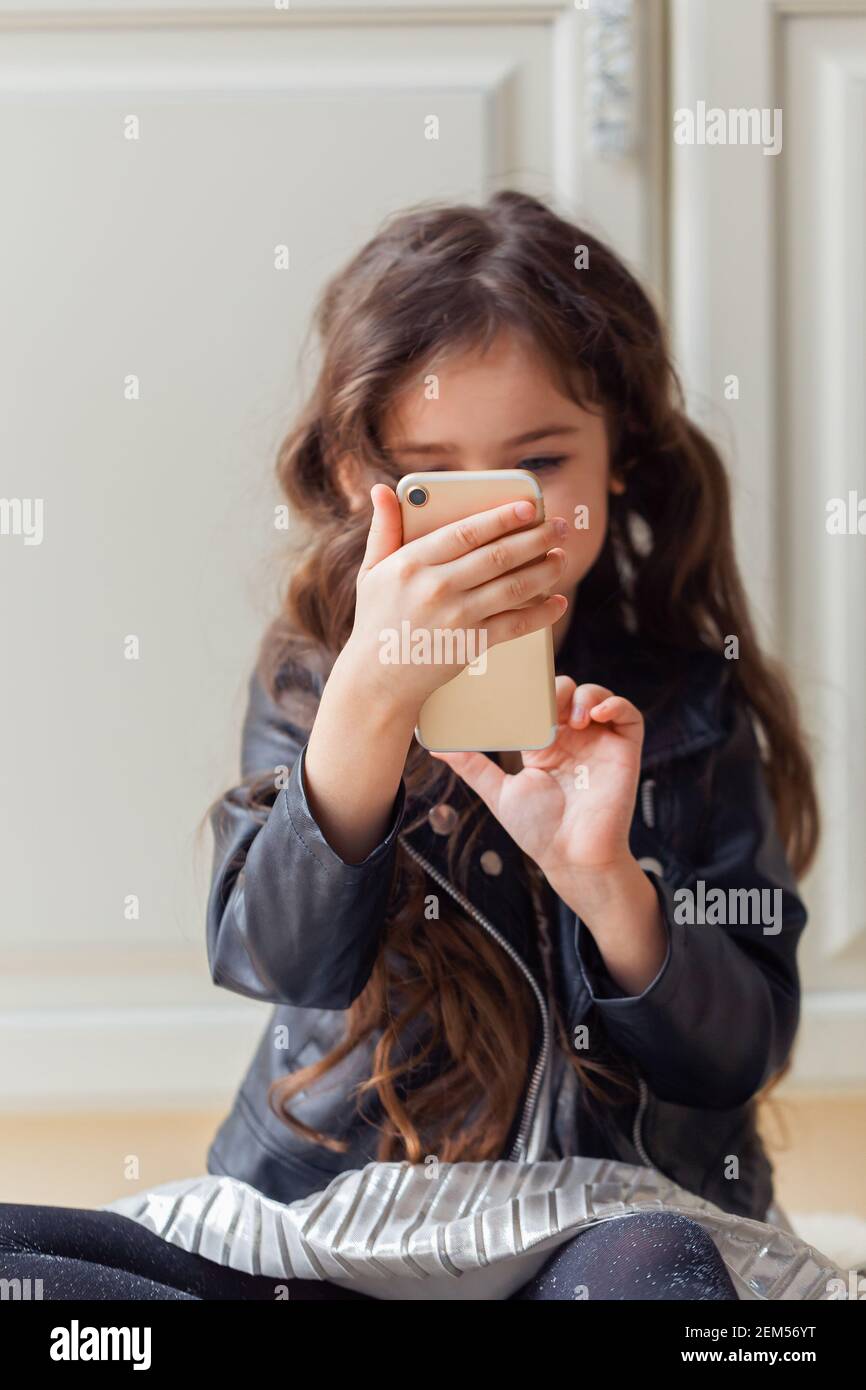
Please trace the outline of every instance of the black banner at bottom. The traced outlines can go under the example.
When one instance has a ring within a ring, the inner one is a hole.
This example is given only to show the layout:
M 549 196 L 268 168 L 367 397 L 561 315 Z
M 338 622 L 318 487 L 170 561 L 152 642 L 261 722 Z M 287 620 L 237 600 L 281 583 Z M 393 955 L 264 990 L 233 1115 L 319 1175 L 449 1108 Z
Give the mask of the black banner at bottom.
M 77 1370 L 91 1376 L 104 1366 L 116 1373 L 261 1374 L 262 1369 L 297 1368 L 297 1355 L 322 1356 L 329 1373 L 344 1355 L 346 1365 L 357 1369 L 360 1355 L 370 1357 L 369 1341 L 357 1342 L 352 1332 L 393 1326 L 405 1358 L 406 1310 L 411 1306 L 419 1320 L 420 1336 L 409 1344 L 407 1371 L 441 1368 L 441 1358 L 451 1360 L 453 1344 L 441 1339 L 442 1321 L 429 1323 L 420 1302 L 404 1301 L 400 1308 L 381 1299 L 325 1311 L 301 1306 L 304 1301 L 288 1299 L 274 1307 L 260 1301 L 219 1303 L 30 1301 L 6 1297 L 0 1305 L 7 1366 L 14 1357 L 17 1370 L 37 1370 L 62 1380 Z M 864 1330 L 857 1308 L 844 1306 L 848 1297 L 816 1302 L 610 1302 L 572 1307 L 565 1328 L 583 1339 L 574 1348 L 582 1357 L 589 1346 L 600 1355 L 612 1357 L 618 1373 L 626 1369 L 664 1371 L 679 1365 L 810 1366 L 826 1374 L 855 1361 Z M 495 1321 L 460 1325 L 461 1351 L 475 1332 L 479 1356 L 497 1360 L 502 1350 L 515 1349 L 516 1324 L 509 1320 L 504 1340 Z M 299 1345 L 298 1338 L 324 1331 L 328 1341 Z M 520 1330 L 540 1328 L 528 1313 Z M 380 1302 L 383 1314 L 370 1314 L 370 1307 Z M 351 1335 L 342 1339 L 336 1334 L 343 1325 Z

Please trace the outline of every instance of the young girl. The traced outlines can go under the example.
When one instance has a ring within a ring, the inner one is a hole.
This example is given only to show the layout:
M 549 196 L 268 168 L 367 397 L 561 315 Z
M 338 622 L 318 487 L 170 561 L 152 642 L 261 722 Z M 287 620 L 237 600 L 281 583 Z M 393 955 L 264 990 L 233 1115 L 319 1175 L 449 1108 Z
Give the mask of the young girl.
M 276 1006 L 236 1100 L 209 1149 L 208 1168 L 285 1205 L 324 1191 L 335 1178 L 377 1164 L 441 1165 L 600 1159 L 650 1170 L 750 1226 L 768 1218 L 772 1174 L 755 1126 L 755 1098 L 786 1069 L 799 1019 L 797 944 L 806 916 L 793 879 L 814 857 L 818 820 L 810 766 L 787 683 L 760 651 L 734 559 L 727 482 L 714 446 L 685 415 L 660 320 L 635 279 L 607 247 L 530 196 L 503 191 L 483 207 L 422 207 L 393 218 L 327 287 L 317 316 L 324 354 L 313 395 L 279 453 L 279 482 L 308 541 L 251 679 L 239 784 L 212 811 L 216 856 L 207 917 L 208 957 L 216 984 Z M 549 625 L 556 650 L 558 729 L 550 747 L 521 754 L 429 754 L 412 736 L 422 702 L 460 667 L 382 664 L 379 633 L 410 626 L 485 631 L 488 645 Z M 514 1297 L 667 1298 L 737 1298 L 723 1260 L 700 1223 L 663 1209 L 606 1220 L 567 1239 Z M 518 506 L 498 507 L 404 545 L 394 484 L 409 470 L 528 469 L 543 487 L 546 522 L 527 531 Z M 273 1279 L 228 1268 L 165 1243 L 164 1287 L 197 1297 L 273 1297 Z M 158 1237 L 126 1220 L 128 1291 L 160 1273 Z M 315 1296 L 349 1296 L 320 1276 Z M 158 1263 L 134 1263 L 139 1236 Z

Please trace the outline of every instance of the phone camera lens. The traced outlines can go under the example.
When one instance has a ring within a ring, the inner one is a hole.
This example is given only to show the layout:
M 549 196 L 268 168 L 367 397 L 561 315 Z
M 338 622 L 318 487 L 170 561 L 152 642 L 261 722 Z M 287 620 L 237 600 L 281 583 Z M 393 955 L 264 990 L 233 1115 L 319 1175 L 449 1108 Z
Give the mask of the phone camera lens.
M 414 506 L 421 506 L 425 504 L 428 499 L 428 493 L 425 488 L 418 486 L 414 486 L 407 492 L 407 497 L 410 504 Z

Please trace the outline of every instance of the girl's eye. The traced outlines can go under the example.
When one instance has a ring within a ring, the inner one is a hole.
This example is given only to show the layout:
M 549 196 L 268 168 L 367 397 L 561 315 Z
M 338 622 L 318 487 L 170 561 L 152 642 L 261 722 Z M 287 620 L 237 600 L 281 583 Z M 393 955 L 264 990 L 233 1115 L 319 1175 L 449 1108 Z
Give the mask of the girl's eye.
M 556 467 L 564 461 L 564 456 L 543 456 L 539 457 L 522 460 L 519 466 L 534 471 L 541 471 L 551 469 Z

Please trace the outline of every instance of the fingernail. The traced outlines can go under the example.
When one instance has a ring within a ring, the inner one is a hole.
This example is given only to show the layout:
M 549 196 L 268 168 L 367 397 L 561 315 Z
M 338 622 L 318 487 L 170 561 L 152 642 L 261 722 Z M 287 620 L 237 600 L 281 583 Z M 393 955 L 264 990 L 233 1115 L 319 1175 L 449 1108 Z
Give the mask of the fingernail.
M 582 706 L 577 706 L 573 708 L 572 719 L 576 722 L 581 722 L 584 718 L 586 714 L 586 709 Z
M 529 520 L 534 519 L 536 512 L 535 506 L 530 501 L 521 501 L 515 504 L 515 513 L 519 520 Z
M 556 518 L 554 522 L 554 529 L 559 536 L 564 536 L 568 530 L 568 523 L 562 518 Z

